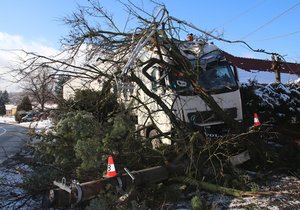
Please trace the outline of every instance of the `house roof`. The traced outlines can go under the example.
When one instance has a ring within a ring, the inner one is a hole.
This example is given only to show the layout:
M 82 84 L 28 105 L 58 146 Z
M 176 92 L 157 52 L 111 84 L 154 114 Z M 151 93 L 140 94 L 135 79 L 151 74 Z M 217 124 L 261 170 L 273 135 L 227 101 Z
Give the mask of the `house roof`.
M 13 108 L 17 108 L 17 106 L 12 104 L 6 104 L 5 106 L 6 110 L 12 110 Z
M 275 71 L 272 69 L 272 65 L 273 61 L 269 60 L 265 60 L 249 58 L 240 57 L 236 57 L 226 52 L 224 52 L 225 58 L 234 64 L 235 66 L 241 69 L 249 71 L 253 70 L 264 71 Z M 297 63 L 283 62 L 283 67 L 281 71 L 283 73 L 288 73 L 300 75 L 300 64 Z

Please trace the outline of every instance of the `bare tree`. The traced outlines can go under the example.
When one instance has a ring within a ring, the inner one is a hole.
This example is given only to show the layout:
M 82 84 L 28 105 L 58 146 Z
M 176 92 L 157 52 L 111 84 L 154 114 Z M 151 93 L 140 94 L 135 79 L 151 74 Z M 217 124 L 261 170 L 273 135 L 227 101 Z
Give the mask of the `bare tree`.
M 149 68 L 159 67 L 169 74 L 179 74 L 191 84 L 192 93 L 202 98 L 215 114 L 231 127 L 237 129 L 237 123 L 222 110 L 210 94 L 199 84 L 197 72 L 193 70 L 193 65 L 184 53 L 178 46 L 178 40 L 182 40 L 182 34 L 188 32 L 186 26 L 192 27 L 200 33 L 199 39 L 205 43 L 210 38 L 231 42 L 220 38 L 177 19 L 171 16 L 163 5 L 157 5 L 156 14 L 152 14 L 134 5 L 130 0 L 126 3 L 121 3 L 126 9 L 129 17 L 127 23 L 134 18 L 136 24 L 133 29 L 128 28 L 129 23 L 122 29 L 117 26 L 112 17 L 97 1 L 90 0 L 90 6 L 81 7 L 78 11 L 71 16 L 63 19 L 71 28 L 70 34 L 62 40 L 65 50 L 60 54 L 52 57 L 29 52 L 25 52 L 27 56 L 22 65 L 18 70 L 32 85 L 28 91 L 32 92 L 42 106 L 48 100 L 54 77 L 80 78 L 87 82 L 100 81 L 110 87 L 115 87 L 119 94 L 123 89 L 119 84 L 134 83 L 137 92 L 142 92 L 156 104 L 159 110 L 164 112 L 168 116 L 177 136 L 171 138 L 179 144 L 174 144 L 178 149 L 176 161 L 187 157 L 189 161 L 189 168 L 194 170 L 200 177 L 199 166 L 203 167 L 204 164 L 200 164 L 200 154 L 204 157 L 205 167 L 211 165 L 212 170 L 208 170 L 218 180 L 223 174 L 223 159 L 227 161 L 229 156 L 228 148 L 236 148 L 237 138 L 223 139 L 213 142 L 206 141 L 200 133 L 192 133 L 189 126 L 176 115 L 170 107 L 170 103 L 148 87 L 139 75 L 144 74 L 150 81 L 166 90 L 170 90 L 170 85 L 163 84 L 162 79 L 167 75 L 163 74 L 158 78 L 154 78 L 146 72 Z M 155 121 L 156 110 L 149 109 L 147 102 L 143 101 L 141 95 L 137 94 L 131 97 L 136 103 L 129 108 L 136 109 L 143 106 L 149 121 Z M 157 56 L 141 59 L 140 53 L 142 49 L 153 52 Z M 166 137 L 170 134 L 156 127 L 158 137 Z M 144 124 L 143 130 L 149 125 Z M 226 145 L 223 150 L 222 145 Z
M 125 25 L 124 29 L 120 29 L 114 21 L 113 17 L 100 5 L 99 1 L 91 0 L 90 6 L 80 7 L 78 11 L 69 16 L 64 19 L 65 23 L 71 27 L 69 35 L 62 40 L 64 48 L 64 52 L 53 57 L 45 56 L 30 52 L 25 52 L 27 56 L 24 62 L 25 66 L 19 68 L 22 74 L 26 77 L 34 72 L 38 72 L 42 68 L 52 72 L 44 75 L 47 77 L 64 76 L 84 79 L 88 81 L 100 80 L 105 81 L 113 81 L 116 85 L 121 81 L 128 80 L 134 82 L 138 87 L 143 92 L 158 103 L 161 108 L 169 117 L 174 127 L 178 129 L 185 127 L 157 94 L 150 91 L 139 78 L 136 69 L 146 69 L 158 65 L 171 72 L 177 73 L 179 69 L 184 78 L 190 81 L 195 94 L 199 95 L 216 114 L 230 126 L 235 129 L 238 127 L 236 122 L 224 112 L 205 89 L 201 87 L 197 81 L 197 76 L 193 70 L 192 65 L 176 44 L 176 40 L 182 40 L 182 32 L 187 33 L 187 26 L 191 27 L 200 33 L 199 38 L 205 42 L 210 38 L 230 42 L 203 30 L 197 28 L 192 25 L 171 16 L 163 5 L 155 4 L 156 8 L 156 14 L 151 14 L 135 5 L 130 0 L 126 3 L 120 2 L 126 9 L 129 17 Z M 140 49 L 146 46 L 157 53 L 158 57 L 142 61 L 138 58 Z M 48 93 L 43 97 L 36 95 L 40 103 L 44 103 L 47 98 Z M 133 18 L 137 26 L 132 29 L 127 27 Z M 50 80 L 46 80 L 49 86 Z
M 48 71 L 44 68 L 42 68 L 37 72 L 33 72 L 29 74 L 24 78 L 23 83 L 23 89 L 26 94 L 32 98 L 32 100 L 38 103 L 40 111 L 43 112 L 45 108 L 45 103 L 53 101 L 54 97 L 54 92 L 53 94 L 54 88 L 54 78 L 50 76 Z

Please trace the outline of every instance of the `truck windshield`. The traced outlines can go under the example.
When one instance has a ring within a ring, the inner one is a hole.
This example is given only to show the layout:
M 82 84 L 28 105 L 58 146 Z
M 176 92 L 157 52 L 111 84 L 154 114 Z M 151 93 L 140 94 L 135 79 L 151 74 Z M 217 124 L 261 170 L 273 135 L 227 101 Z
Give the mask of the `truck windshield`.
M 233 74 L 231 67 L 228 63 L 224 62 L 226 63 L 219 63 L 218 65 L 208 66 L 207 65 L 206 70 L 202 70 L 202 68 L 199 72 L 199 80 L 198 78 L 199 83 L 203 88 L 209 92 L 227 92 L 236 90 L 238 87 L 237 83 Z
M 194 65 L 194 71 L 198 78 L 198 82 L 200 86 L 210 93 L 221 93 L 234 91 L 238 89 L 238 85 L 236 80 L 234 76 L 232 67 L 226 62 L 212 62 L 204 68 L 199 65 Z M 170 72 L 169 77 L 171 88 L 179 94 L 182 95 L 193 95 L 194 93 L 191 83 L 188 79 L 184 77 L 179 73 Z

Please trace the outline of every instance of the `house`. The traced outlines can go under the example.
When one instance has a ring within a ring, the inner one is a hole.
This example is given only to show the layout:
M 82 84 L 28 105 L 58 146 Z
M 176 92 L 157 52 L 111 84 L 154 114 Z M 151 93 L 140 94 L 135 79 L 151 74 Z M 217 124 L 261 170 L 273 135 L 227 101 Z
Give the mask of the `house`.
M 9 105 L 5 105 L 6 112 L 6 116 L 14 116 L 15 115 L 17 110 L 17 106 L 16 105 L 8 104 Z
M 67 100 L 75 96 L 75 91 L 78 90 L 90 89 L 97 90 L 101 90 L 101 86 L 98 81 L 98 80 L 91 81 L 80 78 L 79 78 L 70 79 L 70 80 L 64 84 L 63 89 L 63 98 Z

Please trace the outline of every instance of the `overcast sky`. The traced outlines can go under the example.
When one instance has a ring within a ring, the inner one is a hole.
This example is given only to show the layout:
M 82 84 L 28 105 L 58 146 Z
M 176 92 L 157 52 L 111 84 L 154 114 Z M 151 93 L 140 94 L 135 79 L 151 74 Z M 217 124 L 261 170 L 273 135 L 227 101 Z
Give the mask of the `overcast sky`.
M 164 2 L 171 15 L 191 23 L 202 29 L 209 31 L 214 31 L 214 35 L 223 34 L 223 39 L 234 40 L 241 40 L 245 41 L 255 49 L 263 49 L 269 52 L 281 53 L 287 61 L 294 62 L 300 62 L 300 1 L 292 0 L 221 0 L 210 1 L 196 0 L 167 0 L 159 2 Z M 87 4 L 87 0 L 79 0 L 75 1 L 69 0 L 1 0 L 0 11 L 0 90 L 6 89 L 10 91 L 18 90 L 16 86 L 3 81 L 7 79 L 6 67 L 11 66 L 16 59 L 15 49 L 21 49 L 37 52 L 48 55 L 59 51 L 60 47 L 60 39 L 68 33 L 69 29 L 62 21 L 62 18 L 69 15 L 76 10 L 77 6 Z M 241 56 L 265 59 L 270 59 L 270 56 L 263 54 L 254 52 L 240 44 L 228 44 L 219 42 L 215 42 L 220 48 L 236 56 Z M 110 13 L 114 15 L 115 20 L 119 26 L 123 26 L 127 17 L 121 4 L 113 0 L 100 0 L 100 2 Z M 146 9 L 148 12 L 152 13 L 154 5 L 145 0 L 132 0 L 136 5 Z M 292 78 L 288 74 L 286 78 Z M 265 75 L 262 78 L 267 79 Z M 243 77 L 250 77 L 251 75 Z

